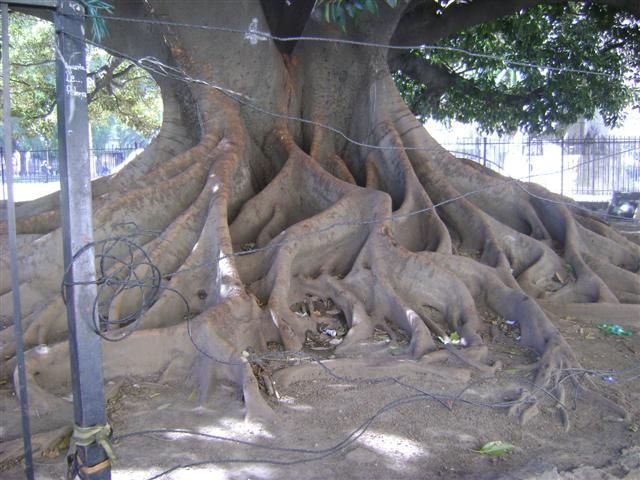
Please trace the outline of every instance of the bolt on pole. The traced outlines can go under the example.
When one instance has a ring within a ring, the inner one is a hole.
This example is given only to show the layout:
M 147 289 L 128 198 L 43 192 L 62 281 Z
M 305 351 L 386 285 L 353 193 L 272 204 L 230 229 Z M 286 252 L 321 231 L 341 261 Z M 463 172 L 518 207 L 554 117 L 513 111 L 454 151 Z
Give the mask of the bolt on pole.
M 57 40 L 57 53 L 56 57 L 57 79 L 58 134 L 61 180 L 61 215 L 63 231 L 63 253 L 65 269 L 64 286 L 66 296 L 75 427 L 73 432 L 85 432 L 107 426 L 104 398 L 101 339 L 95 330 L 93 319 L 95 298 L 97 294 L 94 253 L 92 247 L 74 259 L 74 254 L 93 241 L 92 202 L 90 170 L 85 48 L 84 41 L 84 8 L 79 1 L 61 0 L 54 15 Z M 110 462 L 102 441 L 98 442 L 98 434 L 93 434 L 94 441 L 77 441 L 74 461 L 81 479 L 106 480 L 111 478 Z

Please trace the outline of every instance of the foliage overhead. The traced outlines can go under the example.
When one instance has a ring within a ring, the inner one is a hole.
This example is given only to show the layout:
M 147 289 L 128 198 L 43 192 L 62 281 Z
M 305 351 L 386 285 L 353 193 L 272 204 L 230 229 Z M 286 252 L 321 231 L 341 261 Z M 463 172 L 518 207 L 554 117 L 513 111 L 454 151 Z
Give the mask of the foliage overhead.
M 376 15 L 379 11 L 377 0 L 321 0 L 316 4 L 321 6 L 323 10 L 323 16 L 326 22 L 331 23 L 335 23 L 339 25 L 343 31 L 346 31 L 347 18 L 355 20 L 359 18 L 360 14 L 366 11 Z M 399 0 L 384 0 L 390 7 L 394 8 L 397 4 Z
M 16 125 L 14 137 L 20 143 L 26 144 L 36 137 L 55 143 L 56 132 L 55 93 L 56 89 L 55 44 L 54 29 L 51 23 L 18 13 L 12 13 L 10 17 L 10 70 L 12 116 Z M 104 126 L 113 125 L 113 119 L 117 118 L 119 122 L 147 137 L 152 136 L 159 128 L 162 106 L 157 85 L 148 73 L 125 60 L 110 55 L 102 49 L 87 45 L 87 54 L 89 117 L 94 126 Z
M 574 2 L 554 5 L 540 5 L 513 15 L 478 25 L 444 39 L 436 45 L 445 49 L 424 48 L 403 54 L 392 63 L 397 84 L 413 112 L 423 119 L 456 120 L 467 123 L 475 121 L 486 131 L 508 132 L 520 129 L 533 133 L 551 132 L 574 122 L 581 117 L 591 118 L 598 111 L 608 125 L 616 125 L 621 119 L 621 112 L 630 105 L 639 106 L 640 54 L 640 22 L 632 15 L 608 6 Z M 461 50 L 477 53 L 483 56 L 471 56 Z M 415 67 L 411 70 L 401 68 L 409 64 Z M 427 81 L 436 78 L 437 82 Z
M 91 18 L 93 37 L 94 41 L 99 41 L 107 36 L 108 32 L 104 18 L 101 15 L 102 11 L 109 13 L 113 13 L 113 8 L 111 4 L 103 0 L 83 0 L 82 2 L 85 6 L 87 15 Z
M 318 0 L 316 5 L 322 7 L 323 16 L 324 20 L 329 23 L 335 23 L 339 25 L 343 31 L 346 31 L 348 18 L 356 21 L 363 12 L 367 12 L 377 15 L 380 9 L 379 5 L 380 1 L 392 8 L 396 8 L 401 0 Z M 439 13 L 443 13 L 444 9 L 453 4 L 460 3 L 467 3 L 471 0 L 432 0 L 437 4 Z

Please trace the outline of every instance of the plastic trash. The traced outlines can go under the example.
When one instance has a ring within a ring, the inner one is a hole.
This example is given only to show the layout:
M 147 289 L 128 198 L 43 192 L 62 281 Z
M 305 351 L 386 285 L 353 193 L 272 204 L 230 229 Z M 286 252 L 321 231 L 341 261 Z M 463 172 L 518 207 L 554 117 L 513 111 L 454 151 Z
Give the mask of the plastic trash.
M 598 328 L 601 330 L 616 336 L 631 336 L 632 334 L 631 330 L 626 329 L 621 326 L 617 324 L 611 324 L 603 323 L 598 325 Z
M 450 334 L 452 335 L 446 335 L 443 337 L 438 336 L 438 339 L 444 344 L 450 344 L 464 346 L 462 347 L 467 346 L 467 342 L 465 338 L 459 336 L 458 332 L 454 332 Z
M 320 326 L 319 331 L 324 334 L 332 337 L 336 337 L 338 335 L 338 331 L 336 329 L 330 328 L 327 326 Z
M 486 455 L 493 456 L 499 456 L 507 454 L 514 449 L 514 445 L 504 441 L 492 441 L 483 445 L 480 449 L 472 451 Z

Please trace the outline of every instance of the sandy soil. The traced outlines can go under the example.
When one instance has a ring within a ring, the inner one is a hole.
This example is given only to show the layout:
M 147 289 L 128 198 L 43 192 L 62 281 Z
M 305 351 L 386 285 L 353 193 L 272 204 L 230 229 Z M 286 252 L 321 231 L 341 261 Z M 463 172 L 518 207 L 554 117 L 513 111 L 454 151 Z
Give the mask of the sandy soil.
M 49 194 L 60 190 L 60 181 L 53 181 L 48 183 L 14 183 L 14 202 L 26 202 Z M 4 188 L 0 189 L 0 200 L 8 200 L 8 194 L 6 185 L 3 185 Z

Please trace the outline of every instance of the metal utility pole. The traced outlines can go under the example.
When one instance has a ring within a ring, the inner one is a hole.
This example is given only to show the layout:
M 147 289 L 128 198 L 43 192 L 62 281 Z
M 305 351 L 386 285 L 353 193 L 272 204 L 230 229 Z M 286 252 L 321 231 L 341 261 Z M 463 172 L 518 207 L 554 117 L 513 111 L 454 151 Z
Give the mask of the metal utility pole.
M 61 181 L 61 215 L 63 231 L 63 250 L 65 270 L 65 290 L 66 294 L 75 425 L 72 439 L 76 449 L 73 461 L 81 479 L 106 480 L 111 479 L 111 449 L 108 442 L 110 431 L 107 421 L 104 402 L 101 337 L 94 331 L 93 316 L 93 307 L 97 292 L 95 282 L 95 266 L 93 249 L 88 249 L 76 259 L 74 254 L 93 241 L 92 208 L 86 79 L 86 67 L 84 37 L 84 9 L 80 1 L 60 0 L 54 16 L 57 40 L 57 101 L 59 150 Z
M 19 285 L 17 251 L 17 238 L 14 197 L 13 192 L 13 146 L 10 101 L 9 58 L 8 5 L 4 1 L 1 5 L 2 15 L 2 32 L 3 98 L 4 132 L 4 158 L 7 170 L 8 189 L 7 216 L 12 293 L 12 304 L 16 343 L 16 355 L 18 375 L 18 382 L 17 389 L 20 402 L 25 464 L 25 473 L 28 480 L 34 480 L 33 462 L 27 390 L 23 338 L 21 303 Z

